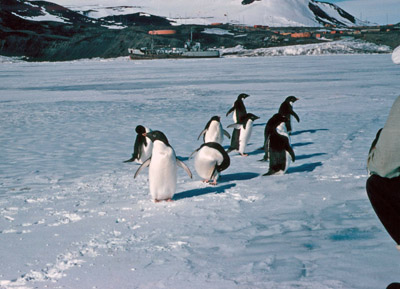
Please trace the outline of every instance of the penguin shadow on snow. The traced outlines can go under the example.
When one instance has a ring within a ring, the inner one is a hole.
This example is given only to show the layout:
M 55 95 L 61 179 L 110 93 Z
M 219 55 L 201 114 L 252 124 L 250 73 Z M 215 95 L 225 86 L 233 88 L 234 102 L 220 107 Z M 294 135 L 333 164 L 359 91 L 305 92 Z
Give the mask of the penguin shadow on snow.
M 263 126 L 263 127 L 268 123 L 255 123 L 257 124 L 253 124 L 253 127 L 259 126 Z
M 296 173 L 303 172 L 310 172 L 314 171 L 317 167 L 322 166 L 322 162 L 316 162 L 312 163 L 309 163 L 305 164 L 295 167 L 290 167 L 286 172 L 286 174 Z
M 226 184 L 228 185 L 218 186 L 212 186 L 190 190 L 175 194 L 173 198 L 174 201 L 181 200 L 181 199 L 190 198 L 203 195 L 210 194 L 220 194 L 225 192 L 226 190 L 236 186 L 236 184 Z
M 305 133 L 315 133 L 319 131 L 328 131 L 328 129 L 310 129 L 308 130 L 304 130 L 296 131 L 291 133 L 291 136 L 299 135 Z
M 312 142 L 302 142 L 298 143 L 295 143 L 290 146 L 294 147 L 298 147 L 310 145 L 315 144 Z
M 305 154 L 296 156 L 296 161 L 299 160 L 306 159 L 318 156 L 325 155 L 328 153 L 314 153 L 312 154 Z
M 250 172 L 242 172 L 240 173 L 225 174 L 220 177 L 219 182 L 220 183 L 228 182 L 233 181 L 240 181 L 249 180 L 257 177 L 261 175 L 256 173 Z
M 187 161 L 191 158 L 187 157 L 177 156 L 178 159 L 182 161 Z

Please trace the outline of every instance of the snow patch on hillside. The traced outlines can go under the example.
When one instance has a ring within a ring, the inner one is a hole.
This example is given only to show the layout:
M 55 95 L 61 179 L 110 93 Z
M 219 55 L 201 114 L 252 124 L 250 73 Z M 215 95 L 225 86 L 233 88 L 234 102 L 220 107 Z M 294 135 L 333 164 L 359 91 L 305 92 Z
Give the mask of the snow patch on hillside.
M 253 49 L 246 49 L 242 46 L 238 46 L 231 48 L 225 48 L 220 51 L 223 56 L 231 55 L 240 56 L 287 56 L 310 55 L 348 54 L 372 54 L 391 53 L 391 48 L 384 45 L 378 45 L 360 40 L 339 40 L 341 41 L 336 41 L 314 44 L 298 45 L 277 47 Z

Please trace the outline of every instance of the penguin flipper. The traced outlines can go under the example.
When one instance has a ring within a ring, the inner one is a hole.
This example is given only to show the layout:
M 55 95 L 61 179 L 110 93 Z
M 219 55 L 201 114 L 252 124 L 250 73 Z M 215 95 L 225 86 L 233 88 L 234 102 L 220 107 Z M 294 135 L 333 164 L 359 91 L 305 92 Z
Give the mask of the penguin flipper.
M 298 121 L 296 122 L 300 122 L 300 119 L 298 115 L 293 111 L 292 112 L 293 117 Z
M 192 178 L 192 174 L 190 170 L 187 166 L 187 165 L 177 158 L 176 159 L 177 165 L 182 168 L 186 171 L 190 178 Z
M 122 162 L 125 163 L 126 163 L 135 161 L 136 157 L 134 156 L 133 156 L 129 159 Z
M 136 178 L 138 174 L 139 174 L 142 169 L 149 166 L 151 161 L 151 158 L 148 159 L 144 162 L 143 162 L 136 172 L 134 176 L 134 178 Z
M 240 129 L 243 125 L 239 123 L 233 123 L 235 124 L 231 124 L 226 127 L 231 128 Z
M 225 130 L 223 130 L 223 134 L 229 139 L 231 138 L 230 134 Z
M 200 137 L 206 133 L 207 129 L 205 129 L 199 134 L 198 139 L 199 141 Z
M 291 157 L 293 162 L 295 162 L 295 155 L 293 150 L 289 144 L 288 148 L 286 148 L 287 152 L 289 153 Z
M 214 168 L 211 175 L 209 179 L 213 179 L 215 175 L 216 175 L 218 171 L 217 164 L 215 164 Z
M 198 152 L 200 148 L 198 149 L 197 149 L 191 153 L 191 156 L 190 154 L 189 159 L 191 159 L 192 158 L 194 154 Z
M 226 113 L 226 117 L 227 116 L 232 112 L 234 111 L 235 107 L 234 106 Z

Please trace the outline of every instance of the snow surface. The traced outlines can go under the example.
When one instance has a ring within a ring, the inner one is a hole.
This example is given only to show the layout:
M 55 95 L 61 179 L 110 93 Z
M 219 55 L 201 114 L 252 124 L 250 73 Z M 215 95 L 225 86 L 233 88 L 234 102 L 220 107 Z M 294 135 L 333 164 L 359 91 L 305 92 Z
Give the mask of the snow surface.
M 381 55 L 349 55 L 235 58 L 192 60 L 131 61 L 124 58 L 106 61 L 92 60 L 58 63 L 1 63 L 0 68 L 0 246 L 0 288 L 305 288 L 372 288 L 384 288 L 391 282 L 400 280 L 400 253 L 374 214 L 365 192 L 367 153 L 378 129 L 383 126 L 392 104 L 400 90 L 400 68 L 393 64 L 389 54 Z M 154 203 L 150 201 L 147 171 L 132 179 L 139 165 L 122 163 L 131 156 L 136 125 L 141 124 L 164 131 L 177 154 L 194 172 L 193 161 L 187 158 L 202 143 L 196 138 L 212 115 L 221 115 L 224 128 L 232 122 L 225 114 L 242 91 L 251 95 L 244 101 L 248 111 L 262 117 L 255 123 L 247 158 L 231 152 L 231 166 L 222 174 L 216 187 L 203 184 L 197 174 L 192 180 L 179 168 L 177 192 L 172 203 Z M 302 122 L 295 124 L 291 140 L 297 158 L 284 176 L 263 177 L 269 164 L 257 161 L 264 155 L 257 149 L 262 145 L 264 126 L 288 94 L 301 98 L 293 105 Z
M 322 55 L 345 54 L 388 53 L 392 51 L 390 47 L 385 45 L 379 45 L 361 40 L 347 39 L 335 41 L 330 41 L 323 43 L 312 44 L 296 45 L 277 47 L 250 49 L 244 49 L 243 46 L 239 45 L 235 47 L 225 48 L 220 51 L 222 55 L 249 56 L 287 56 L 310 55 Z
M 36 16 L 23 16 L 16 13 L 12 12 L 12 14 L 18 17 L 22 18 L 26 20 L 35 21 L 52 21 L 57 22 L 66 23 L 70 24 L 67 19 L 64 18 L 56 15 L 53 15 L 49 13 L 42 7 L 40 7 L 40 15 Z M 28 2 L 31 6 L 39 8 L 39 6 L 33 4 Z

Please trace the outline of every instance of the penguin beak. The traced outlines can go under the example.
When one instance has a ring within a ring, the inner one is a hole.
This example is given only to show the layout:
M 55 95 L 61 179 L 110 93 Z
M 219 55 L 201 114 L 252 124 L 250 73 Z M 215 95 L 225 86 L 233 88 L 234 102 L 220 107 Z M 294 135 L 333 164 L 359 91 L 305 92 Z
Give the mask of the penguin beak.
M 147 137 L 147 133 L 143 133 L 142 136 Z

